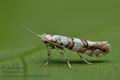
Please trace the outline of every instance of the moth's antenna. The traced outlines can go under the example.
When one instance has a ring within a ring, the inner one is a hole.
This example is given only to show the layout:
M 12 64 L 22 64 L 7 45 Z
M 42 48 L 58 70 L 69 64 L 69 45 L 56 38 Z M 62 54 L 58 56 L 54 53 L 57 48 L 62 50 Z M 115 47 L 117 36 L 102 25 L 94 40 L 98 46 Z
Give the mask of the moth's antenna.
M 41 38 L 41 35 L 33 31 L 29 28 L 23 24 L 23 27 L 28 31 L 37 36 Z

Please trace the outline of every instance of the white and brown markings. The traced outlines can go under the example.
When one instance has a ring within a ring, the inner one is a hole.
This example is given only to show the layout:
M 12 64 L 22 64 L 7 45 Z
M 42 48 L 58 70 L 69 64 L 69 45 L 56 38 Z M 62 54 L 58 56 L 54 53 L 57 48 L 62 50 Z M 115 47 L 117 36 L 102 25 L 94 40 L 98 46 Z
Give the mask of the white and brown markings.
M 110 43 L 109 45 L 106 41 L 96 42 L 84 40 L 78 38 L 74 38 L 58 35 L 53 35 L 47 34 L 45 35 L 44 33 L 44 39 L 42 39 L 45 44 L 49 44 L 49 46 L 51 46 L 55 48 L 56 47 L 60 49 L 62 49 L 66 48 L 77 52 L 77 53 L 81 53 L 86 54 L 90 56 L 97 55 L 95 56 L 99 56 L 101 54 L 106 54 L 110 52 Z

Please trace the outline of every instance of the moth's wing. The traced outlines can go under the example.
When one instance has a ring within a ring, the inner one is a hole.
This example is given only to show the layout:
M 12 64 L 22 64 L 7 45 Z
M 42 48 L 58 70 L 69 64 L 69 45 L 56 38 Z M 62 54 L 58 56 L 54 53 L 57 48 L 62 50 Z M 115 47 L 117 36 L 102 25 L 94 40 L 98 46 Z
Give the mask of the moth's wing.
M 49 41 L 46 42 L 52 46 L 56 46 L 57 48 L 64 49 L 65 47 L 60 45 L 60 44 Z

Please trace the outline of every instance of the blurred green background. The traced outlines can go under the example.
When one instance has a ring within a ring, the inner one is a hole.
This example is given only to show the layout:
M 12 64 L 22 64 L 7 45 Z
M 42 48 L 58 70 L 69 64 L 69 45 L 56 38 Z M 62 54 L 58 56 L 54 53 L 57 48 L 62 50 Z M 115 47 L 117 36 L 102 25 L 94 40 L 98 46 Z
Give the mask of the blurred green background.
M 107 80 L 105 79 L 114 80 L 119 80 L 120 70 L 119 65 L 120 67 L 120 60 L 119 56 L 120 56 L 119 46 L 120 36 L 119 38 L 120 26 L 120 1 L 118 0 L 0 0 L 0 75 L 1 79 L 16 79 L 30 79 L 28 80 L 39 79 L 54 80 L 58 79 L 59 80 L 67 80 L 65 79 L 71 80 L 75 79 L 84 80 Z M 53 51 L 53 59 L 49 65 L 48 66 L 44 66 L 45 61 L 47 56 L 47 52 L 45 47 L 41 41 L 40 40 L 40 39 L 33 35 L 24 28 L 23 25 L 25 25 L 30 28 L 34 31 L 41 34 L 48 32 L 46 33 L 58 34 L 77 37 L 90 40 L 106 40 L 110 42 L 112 48 L 111 53 L 104 57 L 96 59 L 89 59 L 95 64 L 91 65 L 87 65 L 80 61 L 79 57 L 72 53 L 74 53 L 75 52 L 67 51 L 66 53 L 70 60 L 72 66 L 72 70 L 69 69 L 66 63 L 60 56 L 57 51 Z

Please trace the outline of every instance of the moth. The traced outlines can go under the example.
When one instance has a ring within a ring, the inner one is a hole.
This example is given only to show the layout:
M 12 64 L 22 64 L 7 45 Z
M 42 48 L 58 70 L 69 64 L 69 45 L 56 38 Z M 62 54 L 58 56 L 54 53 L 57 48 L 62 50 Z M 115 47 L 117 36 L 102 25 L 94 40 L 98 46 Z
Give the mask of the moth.
M 85 54 L 92 57 L 92 56 L 96 56 L 99 57 L 100 55 L 104 55 L 109 53 L 111 49 L 110 46 L 110 44 L 106 41 L 91 41 L 78 38 L 65 36 L 59 35 L 54 35 L 45 33 L 41 35 L 34 32 L 30 29 L 27 27 L 26 28 L 27 30 L 39 37 L 40 37 L 43 42 L 46 46 L 47 48 L 47 52 L 48 56 L 47 58 L 46 65 L 48 65 L 48 64 L 51 59 L 51 50 L 54 49 L 59 49 L 61 54 L 63 55 L 70 69 L 71 67 L 70 63 L 68 59 L 65 55 L 65 49 L 68 49 L 76 52 L 84 62 L 88 64 L 92 64 L 92 63 L 86 60 L 82 55 L 83 54 Z

